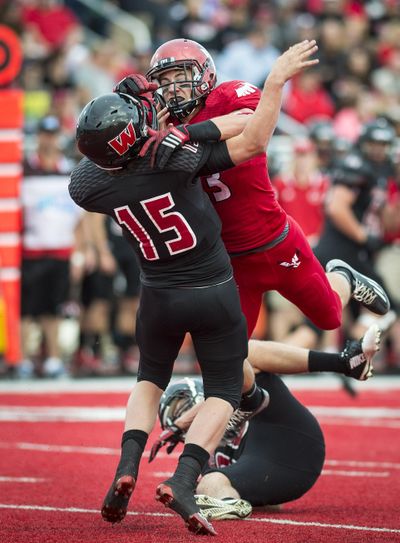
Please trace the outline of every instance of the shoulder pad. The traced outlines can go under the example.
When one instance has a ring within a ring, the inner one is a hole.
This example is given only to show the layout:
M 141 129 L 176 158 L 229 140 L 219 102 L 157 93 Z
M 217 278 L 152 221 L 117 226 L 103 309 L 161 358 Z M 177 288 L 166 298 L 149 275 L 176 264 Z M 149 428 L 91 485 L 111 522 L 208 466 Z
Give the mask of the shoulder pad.
M 333 174 L 333 182 L 336 184 L 340 184 L 356 188 L 367 184 L 371 178 L 371 172 L 370 172 L 367 164 L 360 155 L 354 153 L 347 156 L 338 164 Z
M 249 82 L 238 80 L 223 82 L 212 92 L 214 93 L 218 93 L 221 100 L 224 99 L 230 111 L 232 111 L 246 107 L 255 109 L 259 101 L 261 93 L 260 89 Z

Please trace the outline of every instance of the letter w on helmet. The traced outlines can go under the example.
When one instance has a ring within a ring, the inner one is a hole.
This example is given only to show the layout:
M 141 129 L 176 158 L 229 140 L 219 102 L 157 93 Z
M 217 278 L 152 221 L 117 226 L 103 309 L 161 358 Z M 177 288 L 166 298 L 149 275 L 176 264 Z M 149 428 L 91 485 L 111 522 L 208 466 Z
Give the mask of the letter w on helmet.
M 125 154 L 135 143 L 137 139 L 134 126 L 132 121 L 130 121 L 124 130 L 123 130 L 114 138 L 108 142 L 108 146 L 109 145 L 121 156 Z

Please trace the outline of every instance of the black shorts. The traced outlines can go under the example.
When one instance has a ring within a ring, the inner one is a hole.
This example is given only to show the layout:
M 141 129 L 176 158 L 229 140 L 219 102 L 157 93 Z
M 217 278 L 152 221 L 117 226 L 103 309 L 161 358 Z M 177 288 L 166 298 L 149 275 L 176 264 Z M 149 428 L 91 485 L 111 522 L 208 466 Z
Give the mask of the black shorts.
M 246 322 L 241 310 L 236 283 L 232 279 L 220 285 L 206 288 L 153 288 L 142 286 L 139 309 L 137 315 L 136 336 L 140 351 L 140 360 L 138 380 L 149 380 L 164 390 L 170 381 L 174 362 L 187 332 L 191 334 L 193 344 L 202 372 L 205 395 L 222 398 L 236 407 L 239 403 L 243 378 L 243 361 L 247 355 L 247 331 Z
M 63 304 L 69 299 L 70 289 L 69 261 L 51 258 L 43 258 L 39 259 L 23 259 L 21 270 L 21 315 L 35 317 L 50 315 L 59 315 Z
M 85 275 L 82 282 L 81 293 L 81 299 L 82 305 L 86 308 L 90 306 L 93 301 L 100 300 L 111 301 L 113 297 L 113 285 L 114 275 L 106 274 L 96 270 L 95 272 Z
M 257 376 L 257 383 L 270 393 L 270 404 L 266 409 L 250 421 L 242 453 L 235 463 L 220 469 L 213 469 L 208 471 L 219 471 L 226 475 L 241 497 L 247 500 L 254 506 L 279 504 L 299 498 L 313 486 L 321 473 L 325 457 L 325 447 L 323 435 L 317 420 L 304 406 L 297 401 L 280 378 L 272 374 L 262 373 Z
M 124 282 L 124 288 L 117 293 L 124 298 L 135 298 L 139 296 L 140 288 L 140 271 L 135 255 L 131 249 L 130 255 L 125 255 L 123 258 L 115 254 L 118 265 L 119 271 L 122 274 Z

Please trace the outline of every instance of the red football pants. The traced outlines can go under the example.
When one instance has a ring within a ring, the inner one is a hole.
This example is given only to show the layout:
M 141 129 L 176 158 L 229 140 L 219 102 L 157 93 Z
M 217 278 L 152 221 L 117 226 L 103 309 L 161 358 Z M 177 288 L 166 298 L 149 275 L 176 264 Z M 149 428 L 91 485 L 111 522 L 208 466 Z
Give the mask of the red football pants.
M 303 232 L 295 220 L 288 217 L 290 229 L 286 239 L 271 249 L 260 252 L 231 258 L 235 279 L 239 288 L 242 310 L 247 320 L 249 338 L 252 333 L 256 324 L 264 293 L 271 290 L 275 290 L 295 305 L 318 327 L 324 330 L 330 330 L 338 328 L 341 324 L 342 310 L 341 300 L 336 292 L 332 290 L 323 268 L 315 256 Z

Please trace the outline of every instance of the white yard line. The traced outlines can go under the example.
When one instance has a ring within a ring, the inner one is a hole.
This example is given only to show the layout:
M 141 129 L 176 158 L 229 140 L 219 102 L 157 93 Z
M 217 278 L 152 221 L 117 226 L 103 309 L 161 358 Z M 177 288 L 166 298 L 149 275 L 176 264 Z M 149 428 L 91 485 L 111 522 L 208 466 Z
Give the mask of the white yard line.
M 371 477 L 376 478 L 387 477 L 391 476 L 389 472 L 377 472 L 357 471 L 351 470 L 353 471 L 339 470 L 323 470 L 321 475 L 335 476 L 358 477 Z
M 324 465 L 335 466 L 362 467 L 363 468 L 376 468 L 374 467 L 385 469 L 400 469 L 400 463 L 386 462 L 366 461 L 344 460 L 337 460 L 333 459 L 331 460 L 326 460 Z
M 333 524 L 317 522 L 295 521 L 288 519 L 280 519 L 261 517 L 251 517 L 244 520 L 247 522 L 259 522 L 273 524 L 311 527 L 333 529 L 374 532 L 400 534 L 400 529 L 396 529 L 384 527 L 363 526 L 340 524 Z M 23 510 L 32 511 L 55 512 L 70 513 L 93 514 L 99 515 L 99 511 L 94 509 L 72 508 L 63 508 L 47 506 L 4 504 L 0 503 L 0 509 Z M 126 515 L 138 516 L 161 517 L 171 517 L 176 516 L 169 513 L 147 512 L 138 512 L 130 511 Z
M 4 442 L 0 441 L 0 449 L 11 449 L 18 450 L 35 451 L 51 453 L 84 454 L 120 456 L 120 448 L 111 448 L 90 446 L 56 445 L 48 443 L 12 442 Z M 365 468 L 387 470 L 400 470 L 400 463 L 381 461 L 371 461 L 326 459 L 325 466 L 338 467 Z M 161 451 L 156 454 L 158 459 L 177 458 L 181 453 L 175 452 L 169 454 Z M 144 451 L 144 457 L 149 457 L 149 451 Z
M 0 483 L 6 482 L 5 483 L 11 482 L 16 483 L 34 483 L 32 484 L 46 482 L 47 480 L 43 478 L 25 477 L 12 477 L 0 476 Z
M 81 406 L 18 406 L 2 405 L 0 396 L 0 421 L 15 422 L 21 421 L 26 422 L 95 422 L 122 421 L 125 417 L 125 407 Z M 309 408 L 319 421 L 328 424 L 348 424 L 362 426 L 380 426 L 390 428 L 398 428 L 400 424 L 400 408 L 374 407 L 367 407 L 311 406 Z
M 0 393 L 35 393 L 49 392 L 54 394 L 58 392 L 79 393 L 85 392 L 102 393 L 113 393 L 130 392 L 136 381 L 136 377 L 118 377 L 114 378 L 95 378 L 73 379 L 69 378 L 58 380 L 47 379 L 29 380 L 0 380 Z M 336 375 L 322 374 L 324 375 L 313 375 L 281 376 L 291 390 L 342 390 L 342 383 Z M 351 379 L 351 383 L 355 390 L 364 391 L 376 390 L 381 391 L 400 390 L 400 376 L 394 375 L 387 376 L 375 376 L 364 383 Z M 182 377 L 177 375 L 172 380 L 177 380 Z
M 119 456 L 120 454 L 120 449 L 115 448 L 96 447 L 74 446 L 64 445 L 42 444 L 19 442 L 12 443 L 8 442 L 0 442 L 0 449 L 12 449 L 53 453 L 82 454 L 104 455 Z M 157 458 L 178 458 L 179 454 L 175 453 L 168 454 L 162 451 L 157 454 Z M 149 457 L 149 451 L 145 451 L 142 456 Z

